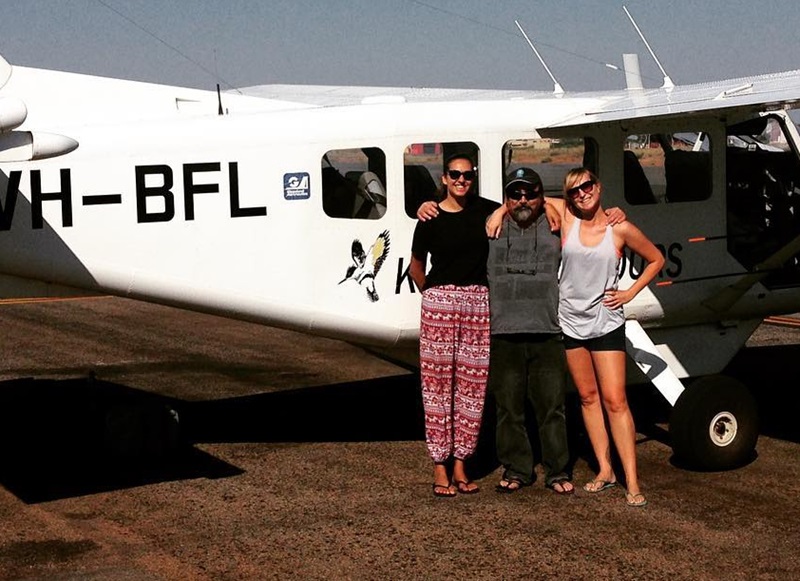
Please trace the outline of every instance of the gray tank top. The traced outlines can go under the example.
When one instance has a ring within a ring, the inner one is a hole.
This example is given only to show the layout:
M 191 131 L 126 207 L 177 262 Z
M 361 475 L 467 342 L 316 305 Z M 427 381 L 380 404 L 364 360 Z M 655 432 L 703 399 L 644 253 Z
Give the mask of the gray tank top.
M 611 226 L 607 226 L 602 242 L 593 247 L 585 247 L 580 240 L 581 219 L 576 219 L 569 232 L 562 248 L 562 260 L 559 284 L 559 320 L 563 334 L 576 339 L 589 339 L 599 337 L 616 329 L 625 322 L 623 308 L 611 310 L 602 304 L 604 290 L 617 288 L 619 280 L 618 270 L 620 258 L 614 244 Z

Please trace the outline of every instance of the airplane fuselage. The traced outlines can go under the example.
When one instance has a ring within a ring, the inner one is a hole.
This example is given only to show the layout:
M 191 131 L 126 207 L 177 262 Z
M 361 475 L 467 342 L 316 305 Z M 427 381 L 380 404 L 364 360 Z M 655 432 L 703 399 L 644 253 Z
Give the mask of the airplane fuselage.
M 136 95 L 149 95 L 146 86 L 121 82 L 112 111 L 107 110 L 115 81 L 79 77 L 64 92 L 79 94 L 81 82 L 101 83 L 97 103 L 74 100 L 76 115 L 32 108 L 25 128 L 55 131 L 80 143 L 72 153 L 48 159 L 0 164 L 0 265 L 6 294 L 30 292 L 30 280 L 147 300 L 367 344 L 385 350 L 409 348 L 417 339 L 419 296 L 407 274 L 419 182 L 439 184 L 442 154 L 464 146 L 477 157 L 480 195 L 500 201 L 503 176 L 511 165 L 529 164 L 549 176 L 548 194 L 559 195 L 560 178 L 570 166 L 591 165 L 604 182 L 604 207 L 619 206 L 660 247 L 667 261 L 656 282 L 626 307 L 626 315 L 651 330 L 684 376 L 719 371 L 765 315 L 800 311 L 794 260 L 777 266 L 787 275 L 771 287 L 755 281 L 732 301 L 721 301 L 720 294 L 799 234 L 795 221 L 778 233 L 758 234 L 739 251 L 730 223 L 730 121 L 712 113 L 554 128 L 562 119 L 605 105 L 608 97 L 555 98 L 545 97 L 429 103 L 374 99 L 368 104 L 334 107 L 289 106 L 223 94 L 222 102 L 235 112 L 218 116 L 216 94 L 193 92 L 191 100 L 162 87 L 151 117 Z M 670 135 L 667 152 L 648 169 L 650 149 L 635 152 L 650 179 L 653 200 L 636 200 L 629 160 L 634 136 Z M 375 297 L 366 289 L 364 277 L 345 280 L 355 239 L 367 250 L 382 232 L 388 233 L 389 246 L 380 268 L 369 276 Z M 800 185 L 793 124 L 784 123 L 787 148 L 780 153 L 785 197 Z M 672 156 L 685 165 L 703 185 L 679 198 Z M 370 172 L 386 193 L 378 202 L 359 189 L 359 178 Z M 710 339 L 732 345 L 717 356 L 696 356 L 696 346 Z M 623 285 L 641 270 L 640 258 L 627 254 L 622 261 Z M 18 83 L 10 82 L 3 93 L 30 88 L 36 71 L 24 70 Z M 764 206 L 763 193 L 751 187 L 752 207 Z M 680 131 L 697 135 L 694 145 L 674 138 Z M 762 217 L 753 229 L 770 229 L 769 219 Z

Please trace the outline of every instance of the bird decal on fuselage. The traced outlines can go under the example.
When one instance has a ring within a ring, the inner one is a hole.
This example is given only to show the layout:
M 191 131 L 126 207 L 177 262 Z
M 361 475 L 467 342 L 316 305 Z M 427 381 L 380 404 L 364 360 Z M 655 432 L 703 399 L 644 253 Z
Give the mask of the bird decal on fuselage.
M 388 255 L 390 246 L 389 231 L 382 231 L 366 253 L 359 239 L 353 239 L 351 250 L 353 264 L 347 268 L 345 278 L 338 283 L 341 284 L 348 280 L 354 280 L 365 288 L 370 301 L 374 302 L 378 301 L 379 297 L 375 289 L 374 279 Z

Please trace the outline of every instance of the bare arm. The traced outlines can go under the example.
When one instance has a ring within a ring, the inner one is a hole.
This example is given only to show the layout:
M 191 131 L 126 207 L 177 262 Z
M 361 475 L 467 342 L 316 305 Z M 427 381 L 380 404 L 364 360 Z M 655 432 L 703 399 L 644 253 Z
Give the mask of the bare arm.
M 486 232 L 488 237 L 492 239 L 498 239 L 501 233 L 503 222 L 507 213 L 506 204 L 502 204 L 486 219 Z
M 436 218 L 438 215 L 438 204 L 433 201 L 426 201 L 420 205 L 417 211 L 417 218 L 421 221 L 426 221 L 430 219 Z
M 560 230 L 561 226 L 562 218 L 562 214 L 551 204 L 544 204 L 544 210 L 546 218 L 549 224 L 551 232 L 556 232 Z
M 545 214 L 552 232 L 556 232 L 560 230 L 563 223 L 566 210 L 566 203 L 564 199 L 559 197 L 545 197 Z M 486 225 L 487 234 L 490 238 L 495 239 L 499 237 L 502 231 L 503 220 L 507 214 L 507 208 L 504 204 L 494 212 L 490 216 L 487 220 Z M 605 211 L 610 226 L 627 221 L 627 217 L 624 211 L 617 207 Z M 422 208 L 421 206 L 417 216 L 422 219 L 421 213 Z
M 409 273 L 420 293 L 424 287 L 426 280 L 426 259 L 420 259 L 412 254 L 409 269 Z
M 545 197 L 545 204 L 544 208 L 546 217 L 550 226 L 551 232 L 556 232 L 560 230 L 564 219 L 565 206 L 565 202 L 563 198 L 551 197 Z
M 640 275 L 627 290 L 607 291 L 603 303 L 610 308 L 617 308 L 629 302 L 658 275 L 665 263 L 664 257 L 656 246 L 635 226 L 628 221 L 615 227 L 615 231 L 619 233 L 623 243 L 646 261 L 647 265 Z
M 546 196 L 545 201 L 546 205 L 551 205 L 557 210 L 559 214 L 563 216 L 566 208 L 566 204 L 565 200 L 561 197 L 556 197 Z
M 621 223 L 626 221 L 627 219 L 626 213 L 619 207 L 613 207 L 605 211 L 608 223 L 613 226 Z

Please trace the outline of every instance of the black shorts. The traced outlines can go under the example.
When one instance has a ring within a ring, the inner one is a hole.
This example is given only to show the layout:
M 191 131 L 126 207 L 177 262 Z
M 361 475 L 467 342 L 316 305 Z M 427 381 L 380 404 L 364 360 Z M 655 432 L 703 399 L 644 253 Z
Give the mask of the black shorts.
M 584 348 L 590 351 L 625 351 L 625 326 L 624 324 L 614 330 L 601 336 L 589 339 L 577 339 L 564 335 L 563 340 L 564 346 L 566 350 L 580 348 Z

